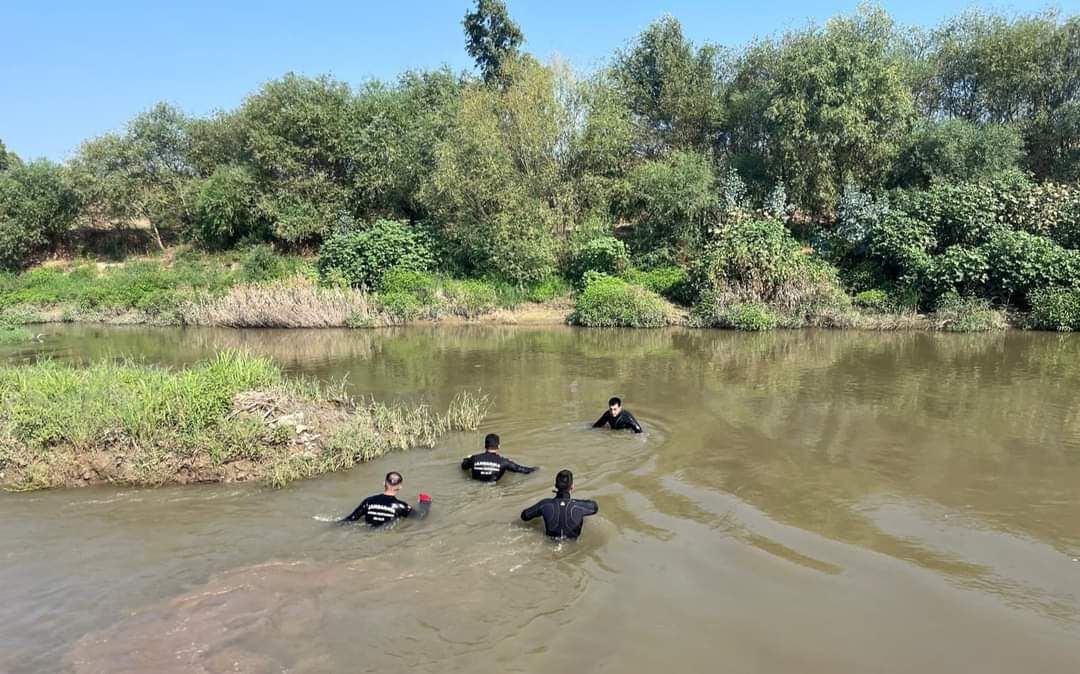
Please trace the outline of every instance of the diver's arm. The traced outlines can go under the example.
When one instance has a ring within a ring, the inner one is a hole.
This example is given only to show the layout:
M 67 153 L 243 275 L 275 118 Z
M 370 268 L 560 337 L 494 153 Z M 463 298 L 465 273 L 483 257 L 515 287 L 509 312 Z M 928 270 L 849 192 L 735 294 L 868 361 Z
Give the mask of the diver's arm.
M 473 466 L 473 457 L 469 456 L 464 458 L 461 463 L 461 470 L 471 470 Z
M 526 474 L 532 473 L 538 469 L 538 467 L 531 467 L 518 464 L 510 459 L 506 459 L 505 468 L 512 472 Z
M 539 516 L 542 512 L 544 502 L 541 501 L 522 511 L 520 516 L 523 521 L 529 521 Z
M 643 433 L 643 429 L 632 413 L 626 411 L 627 420 L 635 434 Z
M 592 426 L 594 428 L 599 428 L 604 426 L 611 418 L 611 414 L 608 409 Z
M 362 519 L 365 517 L 367 510 L 367 501 L 365 500 L 349 515 L 338 522 L 344 523 L 357 521 Z
M 585 516 L 589 516 L 597 514 L 599 509 L 597 503 L 592 500 L 575 500 L 575 504 L 583 507 Z

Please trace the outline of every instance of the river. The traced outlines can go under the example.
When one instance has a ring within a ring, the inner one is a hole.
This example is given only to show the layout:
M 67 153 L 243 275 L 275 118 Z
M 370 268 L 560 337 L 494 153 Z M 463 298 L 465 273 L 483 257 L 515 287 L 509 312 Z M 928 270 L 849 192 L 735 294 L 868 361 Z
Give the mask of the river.
M 0 672 L 145 672 L 654 672 L 1080 672 L 1080 337 L 1016 332 L 987 336 L 801 331 L 747 334 L 718 331 L 595 331 L 566 328 L 465 327 L 351 331 L 259 331 L 47 326 L 42 343 L 0 349 L 7 362 L 43 357 L 72 361 L 126 356 L 177 367 L 230 347 L 272 355 L 290 374 L 345 379 L 355 394 L 443 406 L 457 391 L 483 389 L 495 403 L 480 432 L 447 435 L 434 450 L 415 450 L 281 490 L 236 484 L 157 489 L 97 488 L 0 495 Z M 577 474 L 576 494 L 601 505 L 578 542 L 552 542 L 518 519 L 519 510 L 549 493 L 554 473 L 565 466 Z M 431 516 L 379 531 L 329 524 L 381 487 L 382 475 L 393 468 L 405 474 L 404 495 L 434 494 Z M 497 487 L 467 481 L 456 464 L 492 431 L 502 435 L 504 454 L 542 469 L 533 475 L 508 475 Z M 595 431 L 589 427 L 615 393 L 647 428 L 643 435 Z

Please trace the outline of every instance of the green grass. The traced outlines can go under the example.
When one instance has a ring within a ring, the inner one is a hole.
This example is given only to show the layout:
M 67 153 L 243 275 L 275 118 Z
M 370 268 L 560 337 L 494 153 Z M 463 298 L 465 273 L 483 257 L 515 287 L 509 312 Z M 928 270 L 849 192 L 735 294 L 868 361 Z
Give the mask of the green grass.
M 277 255 L 264 245 L 247 249 L 214 254 L 182 249 L 168 263 L 155 259 L 131 261 L 99 268 L 91 261 L 77 261 L 68 266 L 39 267 L 19 274 L 0 275 L 0 310 L 57 307 L 66 308 L 74 318 L 129 311 L 137 311 L 165 322 L 178 322 L 180 309 L 186 302 L 223 295 L 229 288 L 241 283 L 262 283 L 294 275 L 314 273 L 311 264 L 298 257 Z
M 129 362 L 102 361 L 82 368 L 47 361 L 0 367 L 0 483 L 7 489 L 22 490 L 105 481 L 140 485 L 236 479 L 261 479 L 277 485 L 339 469 L 390 451 L 431 444 L 447 430 L 475 429 L 490 404 L 485 396 L 462 394 L 443 416 L 423 406 L 389 406 L 373 401 L 356 404 L 338 390 L 302 380 L 287 380 L 271 359 L 226 351 L 213 359 L 179 371 Z M 238 406 L 238 393 L 253 406 Z
M 1005 329 L 1008 323 L 1003 311 L 993 309 L 986 299 L 946 295 L 939 303 L 938 307 L 930 317 L 931 324 L 935 329 L 953 332 L 985 332 Z

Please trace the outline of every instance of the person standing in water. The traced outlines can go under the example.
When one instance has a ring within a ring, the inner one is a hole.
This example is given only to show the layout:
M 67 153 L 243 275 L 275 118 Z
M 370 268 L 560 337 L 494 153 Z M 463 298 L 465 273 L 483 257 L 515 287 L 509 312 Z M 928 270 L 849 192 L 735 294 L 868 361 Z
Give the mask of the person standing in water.
M 500 446 L 500 437 L 493 433 L 486 435 L 484 443 L 485 451 L 465 458 L 461 463 L 462 470 L 469 470 L 473 479 L 488 482 L 497 482 L 507 471 L 525 474 L 535 472 L 536 467 L 523 466 L 499 454 Z
M 399 472 L 391 471 L 385 476 L 383 493 L 371 496 L 363 500 L 355 510 L 340 522 L 353 522 L 363 519 L 369 525 L 376 527 L 414 514 L 421 518 L 425 516 L 430 506 L 431 498 L 422 492 L 419 496 L 419 504 L 416 509 L 397 497 L 403 482 L 403 477 Z
M 597 502 L 590 500 L 581 500 L 570 498 L 573 487 L 573 475 L 571 471 L 563 469 L 555 477 L 555 497 L 543 499 L 534 505 L 522 511 L 520 516 L 523 521 L 529 521 L 539 516 L 543 516 L 546 533 L 549 537 L 575 539 L 581 534 L 585 517 L 596 514 L 598 510 Z
M 643 429 L 636 419 L 629 411 L 622 408 L 622 400 L 618 397 L 611 397 L 608 404 L 609 408 L 593 425 L 593 428 L 599 428 L 605 425 L 609 425 L 612 430 L 632 429 L 634 433 L 642 433 Z

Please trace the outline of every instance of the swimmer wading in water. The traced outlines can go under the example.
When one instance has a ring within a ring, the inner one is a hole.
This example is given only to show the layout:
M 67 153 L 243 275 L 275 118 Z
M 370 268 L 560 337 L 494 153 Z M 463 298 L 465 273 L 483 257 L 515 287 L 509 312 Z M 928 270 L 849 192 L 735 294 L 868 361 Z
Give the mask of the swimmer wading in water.
M 634 433 L 642 433 L 643 429 L 636 419 L 629 411 L 622 408 L 622 402 L 620 398 L 616 397 L 609 398 L 609 408 L 593 425 L 594 428 L 599 428 L 605 425 L 609 425 L 612 430 L 632 429 Z
M 357 508 L 348 516 L 340 521 L 344 523 L 353 522 L 363 519 L 367 524 L 376 527 L 398 519 L 413 516 L 421 519 L 427 515 L 431 502 L 431 497 L 423 492 L 419 496 L 419 503 L 415 509 L 407 503 L 399 499 L 397 495 L 401 488 L 403 477 L 399 472 L 393 471 L 386 474 L 383 493 L 371 496 L 363 500 Z
M 564 469 L 558 473 L 555 479 L 555 497 L 544 499 L 522 511 L 520 516 L 523 521 L 529 521 L 539 516 L 543 517 L 547 536 L 555 538 L 576 539 L 581 533 L 585 517 L 596 514 L 598 510 L 597 502 L 590 500 L 581 500 L 570 498 L 573 487 L 573 473 Z
M 497 482 L 507 471 L 526 474 L 534 472 L 538 467 L 523 466 L 500 454 L 500 437 L 493 433 L 485 437 L 485 451 L 463 459 L 460 466 L 464 470 L 469 470 L 472 478 L 476 480 L 488 482 Z

